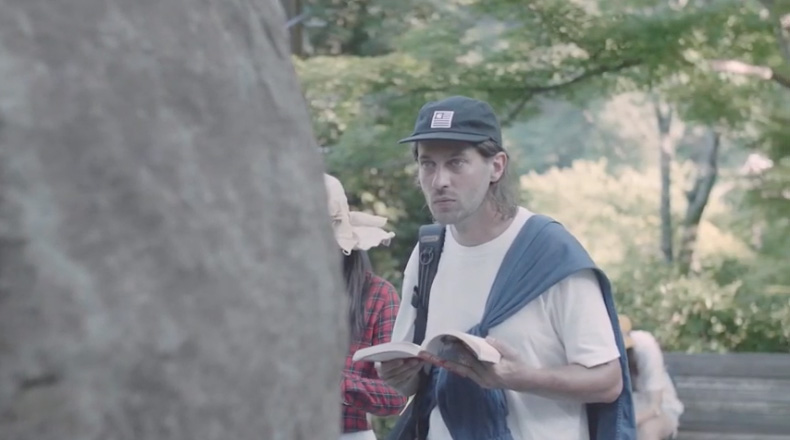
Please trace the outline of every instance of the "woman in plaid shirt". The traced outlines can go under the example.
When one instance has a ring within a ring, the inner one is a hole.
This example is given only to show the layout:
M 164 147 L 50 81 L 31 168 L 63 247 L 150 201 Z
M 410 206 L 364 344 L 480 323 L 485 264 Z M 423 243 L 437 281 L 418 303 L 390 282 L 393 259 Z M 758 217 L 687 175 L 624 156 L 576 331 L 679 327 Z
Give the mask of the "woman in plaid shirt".
M 341 440 L 376 440 L 368 419 L 368 414 L 386 416 L 398 414 L 406 403 L 406 398 L 379 378 L 373 364 L 368 362 L 352 362 L 352 355 L 358 349 L 390 341 L 392 330 L 398 311 L 400 301 L 395 288 L 387 281 L 373 273 L 366 251 L 372 247 L 387 243 L 395 235 L 381 228 L 386 224 L 386 218 L 359 212 L 350 212 L 342 184 L 334 177 L 325 175 L 330 215 L 336 240 L 343 254 L 343 273 L 349 298 L 350 347 L 346 357 L 341 384 L 343 411 Z

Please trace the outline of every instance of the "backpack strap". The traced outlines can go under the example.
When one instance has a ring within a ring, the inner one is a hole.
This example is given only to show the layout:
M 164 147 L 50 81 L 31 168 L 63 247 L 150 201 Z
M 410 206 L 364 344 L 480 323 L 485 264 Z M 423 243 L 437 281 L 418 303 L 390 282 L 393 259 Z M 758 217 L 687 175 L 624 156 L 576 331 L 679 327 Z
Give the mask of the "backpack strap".
M 413 342 L 419 345 L 424 341 L 426 331 L 431 287 L 437 271 L 440 258 L 443 248 L 446 228 L 439 224 L 421 225 L 419 232 L 419 265 L 418 284 L 415 286 L 411 304 L 416 308 Z M 430 380 L 428 373 L 421 371 L 419 375 L 418 388 L 412 403 L 414 411 L 412 415 L 414 419 L 414 438 L 422 440 L 427 438 L 428 428 L 428 420 L 422 418 L 420 414 L 421 403 L 424 399 L 426 388 Z
M 414 333 L 413 342 L 418 345 L 424 341 L 425 335 L 430 294 L 431 287 L 437 271 L 440 257 L 442 253 L 446 228 L 439 224 L 421 225 L 419 232 L 419 262 L 418 283 L 414 288 L 414 293 L 412 297 L 412 305 L 417 311 L 414 324 Z

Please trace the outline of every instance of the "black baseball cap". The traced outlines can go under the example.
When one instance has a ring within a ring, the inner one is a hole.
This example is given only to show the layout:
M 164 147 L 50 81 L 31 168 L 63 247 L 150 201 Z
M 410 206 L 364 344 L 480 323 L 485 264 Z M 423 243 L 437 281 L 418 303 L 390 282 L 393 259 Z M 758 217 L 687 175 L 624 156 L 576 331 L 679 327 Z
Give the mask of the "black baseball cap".
M 492 107 L 486 102 L 463 96 L 453 96 L 445 99 L 426 103 L 419 111 L 412 135 L 399 141 L 399 143 L 415 142 L 425 140 L 450 140 L 477 143 L 492 139 L 502 148 L 501 129 L 497 118 Z

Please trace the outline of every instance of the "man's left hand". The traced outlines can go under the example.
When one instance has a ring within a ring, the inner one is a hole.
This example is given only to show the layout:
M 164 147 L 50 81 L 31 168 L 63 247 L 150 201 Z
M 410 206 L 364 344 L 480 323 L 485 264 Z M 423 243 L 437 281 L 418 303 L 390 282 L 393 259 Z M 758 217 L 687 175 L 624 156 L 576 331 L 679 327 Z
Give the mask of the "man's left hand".
M 489 336 L 486 341 L 501 353 L 502 357 L 498 363 L 488 363 L 479 361 L 466 347 L 460 344 L 456 347 L 459 352 L 456 360 L 450 361 L 427 352 L 421 352 L 420 357 L 428 362 L 442 367 L 455 374 L 471 379 L 483 388 L 492 389 L 514 389 L 513 381 L 528 368 L 523 362 L 517 352 L 510 346 Z

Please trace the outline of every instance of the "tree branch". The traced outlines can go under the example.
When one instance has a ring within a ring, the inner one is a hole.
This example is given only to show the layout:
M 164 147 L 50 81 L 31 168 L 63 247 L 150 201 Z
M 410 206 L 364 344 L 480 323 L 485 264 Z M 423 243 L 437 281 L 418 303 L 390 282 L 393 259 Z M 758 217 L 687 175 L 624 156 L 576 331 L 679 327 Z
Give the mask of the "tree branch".
M 624 60 L 617 64 L 610 66 L 600 66 L 594 69 L 588 70 L 566 81 L 552 85 L 542 86 L 535 86 L 527 87 L 526 91 L 534 94 L 543 93 L 566 87 L 593 77 L 608 73 L 614 73 L 632 67 L 639 65 L 642 61 L 641 59 L 627 59 L 629 60 Z
M 522 90 L 516 89 L 525 95 L 519 102 L 503 119 L 502 125 L 509 125 L 518 115 L 535 95 L 552 91 L 571 86 L 590 78 L 604 74 L 617 72 L 632 67 L 639 65 L 642 61 L 641 59 L 630 59 L 624 60 L 617 64 L 609 66 L 600 66 L 594 69 L 587 70 L 570 79 L 563 82 L 544 86 L 528 86 Z
M 790 90 L 790 77 L 785 76 L 766 66 L 759 66 L 750 64 L 735 60 L 713 60 L 708 63 L 715 71 L 719 72 L 750 76 L 755 76 L 765 80 L 770 80 Z
M 502 120 L 501 125 L 506 126 L 510 125 L 523 110 L 528 102 L 534 98 L 534 93 L 526 93 L 522 98 L 507 114 Z
M 478 89 L 485 92 L 507 92 L 523 96 L 508 113 L 501 119 L 501 125 L 506 126 L 513 122 L 523 110 L 531 99 L 540 94 L 557 90 L 574 85 L 590 78 L 608 73 L 614 73 L 641 64 L 643 60 L 636 58 L 624 60 L 614 65 L 603 65 L 593 69 L 587 70 L 565 81 L 549 85 L 526 85 L 522 87 L 505 86 L 489 87 Z M 448 87 L 419 87 L 407 90 L 392 99 L 410 95 L 417 94 L 448 91 Z
M 592 77 L 604 74 L 617 72 L 641 64 L 642 60 L 637 58 L 624 60 L 614 65 L 608 66 L 600 66 L 594 69 L 588 70 L 563 82 L 549 85 L 526 85 L 517 87 L 511 86 L 494 86 L 482 87 L 477 90 L 487 92 L 508 92 L 522 94 L 531 94 L 535 95 L 552 91 L 576 84 Z M 411 93 L 420 93 L 443 92 L 449 91 L 450 87 L 417 87 L 412 89 L 404 90 L 404 92 Z

